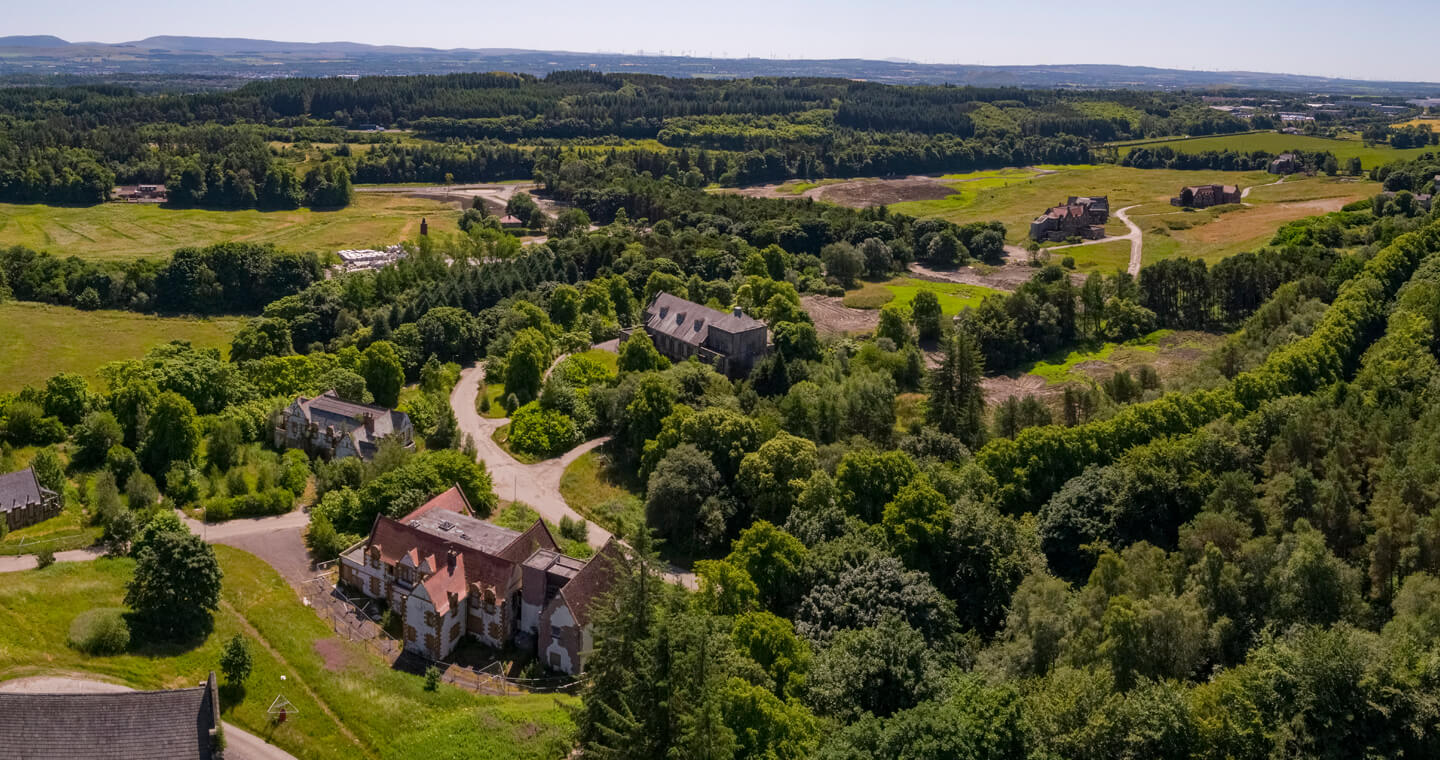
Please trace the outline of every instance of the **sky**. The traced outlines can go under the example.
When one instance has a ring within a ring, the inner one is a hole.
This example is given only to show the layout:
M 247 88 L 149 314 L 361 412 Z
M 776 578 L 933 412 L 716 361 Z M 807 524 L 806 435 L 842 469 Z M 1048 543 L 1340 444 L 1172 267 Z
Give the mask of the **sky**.
M 1440 24 L 1440 3 L 1435 0 L 1392 0 L 1383 4 L 1329 0 L 1200 0 L 1188 4 L 1169 0 L 986 0 L 724 0 L 708 2 L 635 0 L 542 0 L 536 4 L 497 1 L 377 0 L 102 0 L 7 0 L 1 34 L 51 34 L 73 41 L 123 42 L 156 35 L 245 37 L 289 41 L 346 41 L 417 46 L 658 53 L 721 57 L 906 59 L 927 63 L 976 64 L 1053 64 L 1102 63 L 1207 70 L 1242 70 L 1372 79 L 1433 81 L 1440 78 L 1440 57 L 1433 32 Z

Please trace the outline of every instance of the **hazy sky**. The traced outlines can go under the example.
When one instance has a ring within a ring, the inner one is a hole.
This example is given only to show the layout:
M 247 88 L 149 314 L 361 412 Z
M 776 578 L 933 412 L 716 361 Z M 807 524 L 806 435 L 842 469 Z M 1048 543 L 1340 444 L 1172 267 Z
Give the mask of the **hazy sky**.
M 1 34 L 53 34 L 72 41 L 120 42 L 162 34 L 261 38 L 292 41 L 346 41 L 439 47 L 508 47 L 547 50 L 599 51 L 794 58 L 900 58 L 939 63 L 1010 64 L 1108 63 L 1208 70 L 1247 70 L 1377 79 L 1440 80 L 1440 55 L 1434 32 L 1440 24 L 1440 3 L 1435 0 L 1391 0 L 1385 3 L 1326 0 L 1085 0 L 1077 1 L 971 0 L 724 0 L 704 3 L 639 0 L 543 0 L 536 2 L 404 0 L 123 0 L 7 0 Z

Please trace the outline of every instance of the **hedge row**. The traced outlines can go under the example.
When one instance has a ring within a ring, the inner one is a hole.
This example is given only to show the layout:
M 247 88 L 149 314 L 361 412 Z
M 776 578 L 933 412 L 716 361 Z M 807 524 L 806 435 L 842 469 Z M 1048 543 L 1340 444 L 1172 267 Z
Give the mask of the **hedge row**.
M 1055 493 L 1067 481 L 1093 465 L 1109 463 L 1126 450 L 1160 436 L 1187 433 L 1223 416 L 1255 409 L 1262 402 L 1285 395 L 1308 393 L 1345 377 L 1383 323 L 1391 297 L 1414 272 L 1424 256 L 1440 248 L 1440 222 L 1400 237 L 1369 260 L 1358 274 L 1345 283 L 1312 334 L 1272 353 L 1262 365 L 1237 377 L 1227 386 L 1184 394 L 1170 394 L 1152 402 L 1126 407 L 1110 419 L 1068 428 L 1053 426 L 1026 429 L 1015 439 L 996 439 L 979 451 L 976 460 L 995 480 L 997 503 L 1011 513 L 1030 511 Z
M 201 505 L 204 509 L 204 517 L 207 522 L 218 522 L 235 518 L 277 515 L 287 513 L 293 508 L 296 497 L 290 490 L 277 487 L 260 492 L 255 492 L 233 497 L 217 497 L 204 500 Z

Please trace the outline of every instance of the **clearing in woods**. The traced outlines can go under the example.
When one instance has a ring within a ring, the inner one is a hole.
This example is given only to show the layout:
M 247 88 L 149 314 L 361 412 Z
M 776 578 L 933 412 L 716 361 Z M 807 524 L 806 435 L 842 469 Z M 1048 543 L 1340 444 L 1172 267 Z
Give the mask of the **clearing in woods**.
M 893 301 L 908 307 L 921 290 L 935 293 L 945 316 L 953 316 L 965 308 L 978 306 L 983 297 L 1000 291 L 979 286 L 952 282 L 938 282 L 912 277 L 898 277 L 884 282 L 862 282 L 860 288 L 845 295 L 843 301 L 844 306 L 859 309 L 878 309 Z
M 1435 147 L 1396 149 L 1384 144 L 1366 145 L 1361 139 L 1346 139 L 1299 135 L 1290 135 L 1271 131 L 1187 138 L 1169 138 L 1118 143 L 1111 144 L 1123 156 L 1137 147 L 1167 147 L 1179 152 L 1194 154 L 1210 151 L 1232 151 L 1245 153 L 1259 151 L 1275 154 L 1293 150 L 1312 152 L 1331 152 L 1343 165 L 1349 158 L 1358 157 L 1366 170 L 1397 160 L 1412 158 L 1426 152 L 1433 152 Z
M 187 340 L 197 347 L 218 348 L 227 356 L 231 338 L 244 320 L 236 317 L 204 318 L 162 317 L 125 311 L 83 311 L 74 308 L 29 302 L 0 303 L 0 351 L 0 392 L 16 391 L 25 386 L 43 384 L 50 376 L 64 372 L 75 372 L 95 381 L 97 369 L 110 361 L 139 358 L 150 348 L 174 340 Z
M 431 230 L 453 230 L 459 217 L 458 206 L 396 193 L 357 193 L 350 207 L 323 212 L 306 209 L 283 211 L 175 209 L 152 204 L 109 203 L 90 206 L 54 206 L 35 204 L 0 204 L 0 245 L 23 245 L 60 256 L 76 256 L 87 259 L 109 259 L 164 258 L 178 247 L 199 246 L 228 241 L 270 242 L 292 250 L 326 252 L 350 248 L 382 247 L 417 236 L 421 218 L 427 218 Z

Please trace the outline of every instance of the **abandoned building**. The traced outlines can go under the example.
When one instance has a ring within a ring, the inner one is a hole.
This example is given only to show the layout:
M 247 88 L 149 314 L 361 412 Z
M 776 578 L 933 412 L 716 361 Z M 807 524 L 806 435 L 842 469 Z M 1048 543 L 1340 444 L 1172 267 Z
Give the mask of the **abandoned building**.
M 392 438 L 408 449 L 413 447 L 413 425 L 405 413 L 377 406 L 351 402 L 341 399 L 333 389 L 313 398 L 299 397 L 282 412 L 274 431 L 274 441 L 277 448 L 298 448 L 310 455 L 332 460 L 355 456 L 369 461 L 374 455 L 383 439 Z
M 211 672 L 206 682 L 195 687 L 156 691 L 93 691 L 62 693 L 0 693 L 0 760 L 71 760 L 82 757 L 93 760 L 206 760 L 223 757 L 223 747 L 219 746 L 220 709 L 215 674 Z
M 609 589 L 620 547 L 611 540 L 589 562 L 563 555 L 541 519 L 522 533 L 475 518 L 460 488 L 454 487 L 398 520 L 381 515 L 377 517 L 367 538 L 340 556 L 340 581 L 370 598 L 384 601 L 399 618 L 404 648 L 434 659 L 445 658 L 467 634 L 496 649 L 512 644 L 532 652 L 551 670 L 578 675 L 592 647 L 592 611 L 596 598 Z
M 1108 196 L 1082 197 L 1070 196 L 1065 203 L 1051 208 L 1030 224 L 1030 236 L 1035 242 L 1062 241 L 1072 237 L 1094 240 L 1105 237 L 1104 225 L 1108 220 Z
M 1303 168 L 1303 164 L 1295 154 L 1291 153 L 1285 153 L 1280 155 L 1271 161 L 1268 167 L 1268 172 L 1274 174 L 1286 175 L 1300 172 Z
M 1219 205 L 1241 203 L 1242 191 L 1237 185 L 1210 185 L 1190 186 L 1182 188 L 1179 195 L 1170 199 L 1171 205 L 1183 207 L 1198 208 L 1206 208 Z
M 729 314 L 663 292 L 656 295 L 644 311 L 643 320 L 644 328 L 661 354 L 674 361 L 683 361 L 693 356 L 712 366 L 721 373 L 731 377 L 743 377 L 767 351 L 768 332 L 765 324 L 742 313 L 738 306 Z M 633 330 L 623 331 L 627 339 Z
M 61 512 L 62 500 L 58 494 L 41 486 L 31 467 L 16 472 L 0 475 L 0 511 L 9 530 L 16 530 L 56 516 Z

